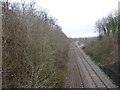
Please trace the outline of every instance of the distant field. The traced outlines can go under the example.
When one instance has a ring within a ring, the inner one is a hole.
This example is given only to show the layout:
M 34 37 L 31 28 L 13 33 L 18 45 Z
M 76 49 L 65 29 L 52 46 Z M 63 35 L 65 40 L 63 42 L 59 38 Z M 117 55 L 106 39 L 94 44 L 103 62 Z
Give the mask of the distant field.
M 97 37 L 92 37 L 94 38 L 69 38 L 71 42 L 78 41 L 79 44 L 84 43 L 85 45 L 92 41 L 98 40 L 97 39 Z

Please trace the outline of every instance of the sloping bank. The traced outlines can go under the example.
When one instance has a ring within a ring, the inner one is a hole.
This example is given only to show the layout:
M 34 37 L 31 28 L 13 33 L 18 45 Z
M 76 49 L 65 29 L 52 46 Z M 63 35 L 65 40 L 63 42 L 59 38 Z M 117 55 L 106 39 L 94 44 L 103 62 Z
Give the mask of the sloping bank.
M 100 66 L 100 67 L 106 74 L 107 75 L 110 77 L 113 82 L 120 87 L 120 76 L 119 72 L 120 66 L 120 61 L 118 61 L 118 48 L 117 39 L 116 39 L 113 37 L 109 38 L 105 37 L 100 40 L 99 38 L 94 40 L 93 40 L 86 45 L 85 44 L 84 50 L 86 53 L 86 54 L 90 56 L 94 62 Z
M 4 2 L 2 7 L 3 15 L 2 22 L 3 29 L 2 44 L 3 52 L 2 50 L 3 58 L 3 66 L 2 83 L 2 87 L 5 88 L 55 88 L 64 87 L 64 79 L 66 74 L 65 65 L 67 61 L 68 47 L 69 41 L 67 37 L 62 31 L 61 27 L 57 25 L 56 21 L 53 17 L 49 16 L 45 10 L 40 10 L 34 9 L 35 5 L 32 3 L 26 5 L 22 9 L 21 5 L 17 4 L 10 4 L 9 8 Z M 21 10 L 25 9 L 24 10 L 24 11 Z

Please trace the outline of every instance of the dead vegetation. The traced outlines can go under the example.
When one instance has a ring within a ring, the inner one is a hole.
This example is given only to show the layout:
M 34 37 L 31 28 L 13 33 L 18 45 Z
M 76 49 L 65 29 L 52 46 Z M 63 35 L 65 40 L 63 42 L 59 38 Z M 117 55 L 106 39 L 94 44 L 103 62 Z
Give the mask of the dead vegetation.
M 99 37 L 96 38 L 96 40 L 93 40 L 87 44 L 86 45 L 84 49 L 84 50 L 94 61 L 95 62 L 99 65 L 108 76 L 113 79 L 115 83 L 120 86 L 120 82 L 119 77 L 120 79 L 120 74 L 118 70 L 120 66 L 119 61 L 120 61 L 119 58 L 120 42 L 119 43 L 120 39 L 120 32 L 119 27 L 118 29 L 120 22 L 119 24 L 118 17 L 118 13 L 114 12 L 115 13 L 112 13 L 106 17 L 102 19 L 97 21 L 96 23 L 96 27 L 99 34 Z
M 2 12 L 3 12 L 2 25 L 3 30 L 2 41 L 2 46 L 3 52 L 2 50 L 3 58 L 3 66 L 2 64 L 3 70 L 3 75 L 2 73 L 3 80 L 2 87 L 5 88 L 43 88 L 64 87 L 64 78 L 66 74 L 66 70 L 65 65 L 67 60 L 68 48 L 69 41 L 65 34 L 62 31 L 60 26 L 58 26 L 55 19 L 49 16 L 45 10 L 37 10 L 34 3 L 26 4 L 15 4 L 17 3 L 11 4 L 10 2 L 9 7 L 7 3 L 3 3 Z
M 100 20 L 99 19 L 96 23 L 96 28 L 99 34 L 99 36 L 95 41 L 95 39 L 91 41 L 87 44 L 86 45 L 86 50 L 85 48 L 86 53 L 90 55 L 92 58 L 93 56 L 93 60 L 94 60 L 98 63 L 102 65 L 109 64 L 117 61 L 118 59 L 118 31 L 119 33 L 118 26 L 118 19 L 117 21 L 118 14 L 115 12 L 110 14 L 109 13 L 108 17 L 105 18 L 105 17 Z
M 104 66 L 105 65 L 113 63 L 117 61 L 118 61 L 118 46 L 117 41 L 114 37 L 108 38 L 109 37 L 105 37 L 101 40 L 99 40 L 97 39 L 88 43 L 87 46 L 86 44 L 84 49 L 86 53 L 92 57 L 94 61 L 100 65 Z

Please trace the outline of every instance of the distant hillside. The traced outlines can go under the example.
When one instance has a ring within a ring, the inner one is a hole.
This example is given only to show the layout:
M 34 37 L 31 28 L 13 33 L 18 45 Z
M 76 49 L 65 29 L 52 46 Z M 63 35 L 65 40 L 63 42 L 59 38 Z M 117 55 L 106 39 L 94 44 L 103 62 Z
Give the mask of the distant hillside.
M 83 44 L 88 44 L 89 42 L 97 40 L 97 37 L 92 37 L 90 38 L 69 38 L 71 42 L 78 41 L 78 44 L 85 43 Z

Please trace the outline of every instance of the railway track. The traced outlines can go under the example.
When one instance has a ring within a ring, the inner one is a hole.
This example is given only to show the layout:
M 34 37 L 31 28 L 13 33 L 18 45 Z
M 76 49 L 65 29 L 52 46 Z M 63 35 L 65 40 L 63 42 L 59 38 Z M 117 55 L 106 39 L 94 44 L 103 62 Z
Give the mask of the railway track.
M 68 88 L 98 88 L 98 89 L 102 88 L 107 89 L 111 88 L 115 88 L 117 87 L 113 84 L 111 82 L 103 73 L 99 67 L 93 63 L 93 62 L 82 50 L 82 49 L 74 44 L 73 43 L 70 47 L 69 54 L 68 68 L 68 72 L 69 72 L 67 79 L 66 77 L 65 87 Z

